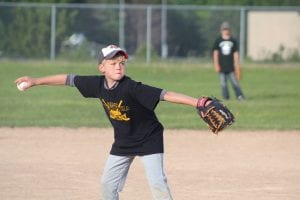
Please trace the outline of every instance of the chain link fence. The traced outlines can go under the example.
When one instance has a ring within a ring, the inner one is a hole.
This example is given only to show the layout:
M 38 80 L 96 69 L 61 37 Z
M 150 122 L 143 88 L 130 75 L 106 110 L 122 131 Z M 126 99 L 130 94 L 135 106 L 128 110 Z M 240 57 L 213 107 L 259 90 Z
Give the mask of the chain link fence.
M 252 9 L 260 8 L 242 7 L 190 6 L 162 5 L 138 5 L 116 4 L 63 4 L 9 3 L 0 3 L 0 58 L 12 58 L 33 59 L 37 58 L 62 59 L 87 60 L 96 57 L 100 48 L 109 44 L 116 44 L 126 49 L 133 58 L 144 59 L 148 62 L 154 59 L 165 58 L 211 57 L 213 42 L 219 34 L 219 26 L 223 21 L 227 21 L 231 24 L 233 36 L 240 42 L 240 49 L 241 57 L 245 57 L 247 12 Z

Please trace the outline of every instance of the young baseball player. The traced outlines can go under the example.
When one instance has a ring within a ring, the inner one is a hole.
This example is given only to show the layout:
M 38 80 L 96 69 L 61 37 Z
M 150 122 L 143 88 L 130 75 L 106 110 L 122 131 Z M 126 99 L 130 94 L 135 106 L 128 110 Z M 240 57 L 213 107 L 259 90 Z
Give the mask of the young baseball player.
M 163 162 L 164 149 L 163 140 L 163 126 L 158 120 L 154 112 L 159 101 L 164 101 L 188 105 L 193 107 L 197 106 L 198 99 L 181 94 L 146 85 L 131 79 L 125 75 L 125 65 L 128 58 L 126 51 L 114 45 L 110 45 L 100 50 L 98 62 L 99 62 L 98 69 L 104 75 L 94 76 L 66 75 L 66 74 L 37 78 L 25 77 L 18 78 L 15 82 L 18 86 L 21 83 L 26 83 L 23 90 L 40 85 L 66 85 L 77 88 L 84 97 L 97 99 L 102 105 L 114 129 L 114 141 L 104 169 L 101 184 L 103 200 L 118 200 L 126 179 L 130 165 L 136 156 L 140 157 L 144 166 L 151 191 L 154 200 L 168 200 L 172 199 L 164 171 Z
M 241 78 L 241 69 L 239 61 L 238 44 L 236 40 L 231 36 L 230 27 L 228 22 L 223 22 L 220 29 L 221 36 L 216 39 L 213 48 L 213 56 L 215 71 L 219 73 L 223 99 L 229 99 L 229 93 L 227 84 L 227 80 L 229 79 L 233 87 L 236 96 L 238 100 L 244 100 L 245 97 L 238 82 Z

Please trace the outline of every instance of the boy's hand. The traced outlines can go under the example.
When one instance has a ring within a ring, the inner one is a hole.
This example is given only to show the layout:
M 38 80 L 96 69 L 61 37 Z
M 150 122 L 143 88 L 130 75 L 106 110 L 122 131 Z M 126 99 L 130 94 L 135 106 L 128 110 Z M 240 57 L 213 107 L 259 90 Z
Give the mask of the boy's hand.
M 241 72 L 240 67 L 237 67 L 236 71 L 235 69 L 235 75 L 237 80 L 240 81 L 241 79 Z
M 26 90 L 31 87 L 35 85 L 35 80 L 33 78 L 26 76 L 22 77 L 21 77 L 15 80 L 15 84 L 16 83 L 18 88 L 22 91 Z M 23 84 L 24 83 L 26 84 Z M 20 85 L 21 84 L 23 85 Z
M 221 72 L 221 66 L 217 64 L 214 66 L 216 72 L 218 73 Z

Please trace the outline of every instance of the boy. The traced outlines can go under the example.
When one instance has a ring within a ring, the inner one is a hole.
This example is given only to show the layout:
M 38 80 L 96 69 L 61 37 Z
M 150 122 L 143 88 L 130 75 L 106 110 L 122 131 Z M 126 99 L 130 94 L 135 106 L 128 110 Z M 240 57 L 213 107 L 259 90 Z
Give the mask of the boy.
M 228 22 L 223 22 L 220 28 L 221 36 L 217 38 L 214 44 L 213 49 L 213 57 L 215 70 L 220 76 L 220 82 L 222 91 L 222 95 L 225 100 L 229 100 L 229 94 L 227 84 L 227 79 L 230 80 L 238 100 L 244 100 L 245 98 L 240 86 L 238 82 L 241 78 L 241 70 L 239 61 L 238 46 L 237 41 L 231 36 L 230 27 Z
M 150 188 L 154 199 L 157 200 L 168 200 L 172 199 L 163 167 L 163 127 L 155 115 L 154 110 L 160 100 L 176 103 L 189 105 L 195 107 L 197 106 L 198 99 L 181 94 L 176 93 L 145 85 L 139 82 L 135 82 L 125 75 L 125 63 L 128 58 L 127 53 L 122 49 L 114 45 L 110 45 L 100 50 L 98 61 L 98 69 L 104 76 L 57 75 L 39 78 L 23 77 L 19 78 L 14 82 L 18 84 L 25 81 L 27 84 L 25 90 L 31 87 L 39 85 L 62 85 L 75 86 L 84 97 L 97 98 L 101 102 L 110 121 L 114 129 L 114 142 L 105 166 L 101 182 L 103 200 L 119 200 L 119 193 L 123 188 L 129 168 L 135 156 L 139 156 L 143 162 Z

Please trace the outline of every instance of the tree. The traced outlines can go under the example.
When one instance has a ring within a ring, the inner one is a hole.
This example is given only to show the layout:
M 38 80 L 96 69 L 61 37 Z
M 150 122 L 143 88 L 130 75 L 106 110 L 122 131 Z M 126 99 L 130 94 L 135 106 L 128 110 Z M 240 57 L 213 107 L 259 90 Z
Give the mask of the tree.
M 4 26 L 0 33 L 6 36 L 1 38 L 0 49 L 4 55 L 10 57 L 22 57 L 20 58 L 32 57 L 41 58 L 48 57 L 50 53 L 50 37 L 51 11 L 50 7 L 33 7 L 1 7 L 0 18 L 0 25 Z M 57 17 L 56 39 L 58 43 L 63 40 L 63 36 L 68 30 L 68 26 L 70 26 L 74 20 L 76 13 L 65 10 L 65 11 L 58 12 Z M 47 2 L 49 1 L 41 0 L 38 2 Z M 66 0 L 62 0 L 59 2 L 67 2 Z M 27 2 L 26 0 L 21 2 Z
M 190 12 L 168 11 L 168 33 L 169 55 L 172 56 L 198 56 L 204 54 L 204 50 L 207 44 L 202 35 L 200 34 L 201 30 L 201 26 L 197 25 L 202 22 L 201 21 L 194 12 Z

